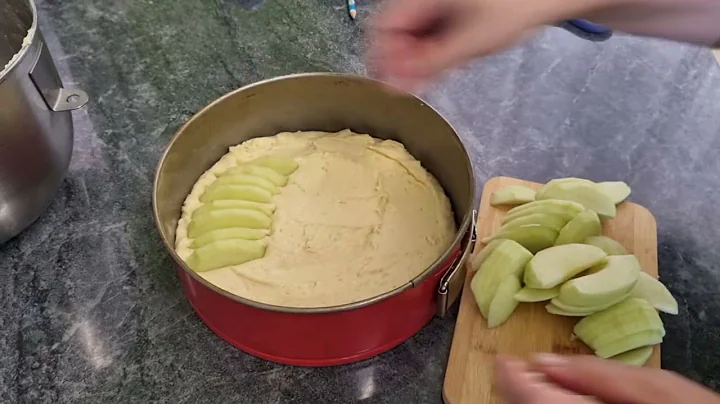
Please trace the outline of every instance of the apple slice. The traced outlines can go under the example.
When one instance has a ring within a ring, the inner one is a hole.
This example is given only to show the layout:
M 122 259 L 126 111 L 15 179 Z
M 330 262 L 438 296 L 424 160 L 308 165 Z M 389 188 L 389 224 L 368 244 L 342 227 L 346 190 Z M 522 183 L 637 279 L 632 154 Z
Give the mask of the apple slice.
M 284 176 L 288 176 L 295 172 L 298 167 L 298 163 L 294 159 L 290 158 L 281 157 L 273 156 L 265 156 L 256 159 L 250 162 L 249 164 L 270 168 L 277 172 L 279 174 Z
M 567 177 L 561 178 L 553 179 L 544 184 L 537 192 L 543 193 L 549 188 L 558 184 L 567 184 L 572 183 L 589 184 L 594 186 L 597 184 L 590 180 L 581 178 L 573 177 Z
M 508 186 L 492 193 L 490 201 L 491 206 L 502 205 L 516 205 L 528 203 L 534 201 L 535 197 L 535 191 L 527 187 L 521 186 Z
M 652 355 L 654 348 L 653 346 L 644 346 L 646 347 L 637 348 L 615 356 L 614 356 L 609 359 L 623 363 L 627 365 L 636 366 L 644 366 Z
M 582 205 L 587 209 L 593 210 L 601 217 L 605 219 L 615 217 L 616 213 L 616 208 L 612 199 L 602 192 L 593 184 L 578 182 L 567 182 L 552 184 L 542 191 L 538 191 L 536 195 L 536 200 L 557 199 L 573 201 Z
M 661 343 L 663 339 L 663 335 L 660 331 L 650 330 L 628 336 L 600 348 L 595 351 L 596 355 L 606 359 L 631 350 L 641 347 L 655 345 Z
M 494 249 L 480 267 L 471 281 L 471 289 L 476 302 L 481 312 L 486 319 L 488 318 L 490 304 L 500 284 L 509 276 L 520 276 L 528 261 L 532 258 L 532 254 L 521 245 L 514 241 L 510 240 L 506 240 Z
M 581 243 L 590 236 L 595 236 L 601 234 L 602 228 L 599 216 L 593 210 L 587 210 L 580 213 L 571 220 L 559 231 L 559 235 L 555 242 L 555 245 L 559 245 L 577 243 Z
M 558 299 L 566 304 L 579 307 L 596 306 L 603 306 L 608 302 L 616 300 L 620 296 L 627 296 L 635 285 L 642 269 L 635 255 L 623 255 L 621 256 L 609 256 L 604 266 L 598 271 L 591 274 L 572 279 L 562 285 Z
M 217 241 L 232 239 L 259 240 L 264 238 L 269 234 L 268 230 L 261 229 L 239 228 L 227 228 L 207 232 L 194 239 L 190 245 L 190 248 L 199 248 Z
M 619 243 L 613 239 L 606 236 L 598 235 L 596 236 L 591 236 L 584 240 L 584 244 L 593 245 L 600 248 L 608 254 L 608 256 L 619 255 L 627 255 L 628 253 L 626 249 Z
M 669 314 L 678 315 L 678 304 L 676 300 L 665 286 L 661 282 L 645 272 L 640 272 L 636 285 L 630 292 L 631 296 L 645 300 L 656 309 Z
M 652 331 L 659 332 L 663 338 L 666 333 L 662 322 L 657 312 L 650 312 L 644 311 L 646 317 L 632 321 L 629 321 L 627 316 L 623 322 L 617 321 L 606 323 L 607 332 L 602 333 L 591 340 L 592 345 L 588 345 L 597 350 L 609 345 L 628 336 L 647 331 Z
M 594 313 L 599 312 L 608 308 L 623 301 L 630 296 L 626 293 L 625 295 L 621 295 L 616 297 L 601 304 L 590 306 L 581 306 L 571 305 L 564 302 L 558 298 L 553 298 L 551 301 L 552 304 L 561 309 L 567 312 L 576 313 L 585 313 L 586 315 Z
M 265 214 L 271 217 L 276 208 L 275 204 L 268 204 L 242 200 L 217 200 L 211 202 L 205 203 L 193 211 L 192 217 L 205 214 L 210 211 L 229 209 L 249 209 L 256 210 Z
M 597 247 L 581 244 L 565 244 L 567 245 L 556 246 L 540 251 L 532 258 L 528 264 L 524 275 L 524 279 L 526 286 L 534 288 L 547 289 L 557 286 L 581 272 L 603 261 L 606 257 L 606 253 Z
M 470 265 L 470 271 L 474 272 L 478 270 L 482 264 L 496 247 L 507 240 L 498 239 L 491 241 L 471 258 Z
M 538 225 L 523 225 L 517 227 L 501 231 L 492 236 L 482 239 L 482 243 L 487 243 L 496 239 L 506 239 L 516 241 L 532 253 L 535 253 L 551 246 L 557 237 L 558 231 Z
M 228 210 L 211 211 L 203 215 L 199 215 L 192 220 L 188 227 L 188 236 L 194 239 L 209 231 L 228 228 L 234 228 L 238 227 L 254 229 L 268 229 L 272 223 L 272 219 L 268 216 L 258 211 L 247 209 L 226 209 Z
M 218 200 L 243 200 L 264 203 L 270 203 L 272 200 L 273 194 L 267 190 L 256 186 L 248 185 L 227 185 L 214 183 L 207 187 L 204 193 L 200 196 L 199 200 L 206 203 Z
M 610 181 L 606 182 L 601 182 L 596 185 L 600 191 L 607 195 L 615 204 L 621 203 L 627 199 L 631 193 L 631 189 L 625 182 L 619 181 Z
M 519 217 L 537 213 L 543 213 L 557 215 L 561 216 L 567 221 L 571 220 L 577 214 L 585 210 L 583 206 L 574 202 L 557 200 L 546 200 L 542 201 L 537 201 L 528 203 L 509 210 L 507 214 L 504 218 L 502 224 L 505 224 Z
M 248 174 L 258 176 L 268 180 L 277 186 L 286 186 L 289 177 L 280 174 L 271 168 L 252 164 L 242 164 L 231 168 L 222 173 L 220 176 L 243 174 Z
M 560 287 L 556 287 L 549 289 L 537 289 L 525 287 L 518 291 L 514 296 L 517 301 L 522 302 L 537 302 L 546 301 L 554 298 L 558 296 Z
M 202 272 L 240 264 L 263 257 L 268 243 L 263 240 L 250 240 L 232 239 L 217 241 L 209 244 L 195 250 L 186 261 L 187 265 L 193 270 L 197 272 Z
M 545 307 L 547 312 L 555 315 L 571 317 L 585 317 L 593 313 L 591 312 L 570 312 L 562 309 L 558 307 L 551 303 L 548 303 Z
M 277 194 L 280 192 L 280 188 L 270 181 L 264 178 L 258 176 L 247 174 L 235 174 L 233 175 L 225 175 L 218 178 L 213 182 L 213 185 L 250 185 L 262 188 L 273 194 Z
M 573 333 L 589 346 L 596 347 L 595 341 L 598 337 L 607 333 L 622 329 L 624 323 L 649 323 L 659 318 L 654 308 L 644 300 L 631 297 L 605 310 L 593 314 L 583 319 L 574 326 Z
M 505 323 L 515 310 L 519 303 L 513 296 L 522 288 L 518 276 L 512 275 L 506 278 L 499 286 L 490 304 L 488 313 L 487 324 L 488 328 L 494 328 Z
M 499 232 L 525 225 L 539 225 L 543 227 L 549 228 L 559 232 L 569 221 L 563 216 L 545 213 L 536 213 L 518 217 L 506 223 L 498 230 Z

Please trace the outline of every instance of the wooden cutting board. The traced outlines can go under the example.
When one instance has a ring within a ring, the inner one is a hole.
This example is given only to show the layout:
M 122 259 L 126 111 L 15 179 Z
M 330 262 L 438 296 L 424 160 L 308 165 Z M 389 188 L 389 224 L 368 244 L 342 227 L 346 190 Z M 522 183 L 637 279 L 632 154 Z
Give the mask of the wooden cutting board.
M 459 311 L 443 388 L 443 400 L 449 404 L 480 404 L 501 403 L 495 392 L 493 371 L 495 358 L 497 354 L 528 358 L 537 352 L 552 352 L 560 354 L 592 354 L 591 350 L 578 340 L 571 340 L 572 328 L 580 318 L 556 316 L 547 313 L 544 307 L 546 303 L 521 303 L 506 323 L 494 329 L 488 329 L 473 298 L 470 288 L 471 276 L 467 276 L 461 298 Z M 629 202 L 618 205 L 616 218 L 603 223 L 603 233 L 617 240 L 630 252 L 635 253 L 645 272 L 658 277 L 656 222 L 654 217 L 645 207 Z M 495 177 L 485 184 L 480 205 L 477 229 L 478 240 L 490 235 L 500 228 L 502 220 L 509 208 L 490 206 L 489 200 L 492 192 L 509 185 L 522 185 L 537 189 L 541 184 L 505 177 Z M 660 350 L 658 345 L 646 366 L 660 368 Z M 479 251 L 483 246 L 479 241 L 474 250 Z

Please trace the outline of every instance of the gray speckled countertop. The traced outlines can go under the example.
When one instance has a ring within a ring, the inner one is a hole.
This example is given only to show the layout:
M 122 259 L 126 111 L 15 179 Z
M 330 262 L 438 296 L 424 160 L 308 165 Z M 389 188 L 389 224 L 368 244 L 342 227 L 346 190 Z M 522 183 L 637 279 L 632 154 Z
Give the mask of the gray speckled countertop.
M 23 235 L 0 247 L 0 402 L 56 403 L 147 402 L 188 403 L 346 403 L 361 400 L 380 403 L 438 403 L 455 319 L 435 320 L 413 338 L 392 351 L 362 363 L 333 368 L 307 369 L 276 365 L 248 356 L 220 340 L 199 321 L 185 300 L 178 279 L 154 229 L 151 214 L 151 184 L 158 157 L 175 130 L 197 110 L 225 92 L 259 79 L 301 71 L 335 71 L 363 73 L 360 29 L 347 20 L 342 1 L 218 0 L 83 0 L 65 1 L 45 0 L 40 3 L 41 26 L 67 85 L 81 86 L 91 94 L 91 105 L 75 114 L 76 136 L 74 160 L 63 187 L 45 215 Z M 633 186 L 632 200 L 650 208 L 658 219 L 660 275 L 680 301 L 680 316 L 665 318 L 668 332 L 663 350 L 663 365 L 714 388 L 720 387 L 720 249 L 720 158 L 720 70 L 709 51 L 664 42 L 618 37 L 601 44 L 587 42 L 550 27 L 534 39 L 502 55 L 482 60 L 453 73 L 423 95 L 457 127 L 473 158 L 478 187 L 494 175 L 516 176 L 538 181 L 569 174 L 598 180 L 623 179 Z

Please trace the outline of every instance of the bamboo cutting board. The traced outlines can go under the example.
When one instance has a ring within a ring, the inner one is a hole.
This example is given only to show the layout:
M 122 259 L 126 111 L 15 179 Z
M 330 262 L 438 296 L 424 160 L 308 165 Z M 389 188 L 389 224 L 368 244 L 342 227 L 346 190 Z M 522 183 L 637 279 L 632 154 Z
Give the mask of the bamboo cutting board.
M 501 403 L 495 392 L 493 371 L 495 358 L 497 354 L 530 358 L 534 352 L 551 352 L 562 354 L 592 354 L 591 350 L 578 340 L 571 340 L 572 328 L 580 318 L 558 316 L 547 313 L 544 307 L 546 302 L 520 304 L 509 320 L 504 324 L 494 329 L 487 329 L 485 320 L 481 315 L 470 290 L 471 276 L 467 276 L 461 298 L 459 311 L 443 388 L 443 399 L 448 404 L 480 404 Z M 616 218 L 603 223 L 603 233 L 617 240 L 630 252 L 635 254 L 645 271 L 656 277 L 658 273 L 656 223 L 654 217 L 645 207 L 629 202 L 618 205 Z M 478 240 L 490 235 L 498 229 L 509 207 L 490 207 L 490 196 L 494 191 L 509 185 L 522 185 L 537 189 L 541 184 L 505 177 L 495 177 L 485 184 L 480 205 L 477 229 Z M 660 351 L 658 345 L 646 366 L 660 368 Z M 476 252 L 484 246 L 478 241 Z

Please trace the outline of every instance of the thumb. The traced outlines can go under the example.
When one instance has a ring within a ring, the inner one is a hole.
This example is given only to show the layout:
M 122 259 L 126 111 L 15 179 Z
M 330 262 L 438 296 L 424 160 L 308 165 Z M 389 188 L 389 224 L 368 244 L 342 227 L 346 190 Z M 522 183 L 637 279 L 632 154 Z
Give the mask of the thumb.
M 559 386 L 576 393 L 593 396 L 604 402 L 613 403 L 657 404 L 662 403 L 718 403 L 718 396 L 698 385 L 669 372 L 661 370 L 631 366 L 620 363 L 591 356 L 560 356 L 548 354 L 541 354 L 536 357 L 534 369 L 542 373 L 550 380 Z

